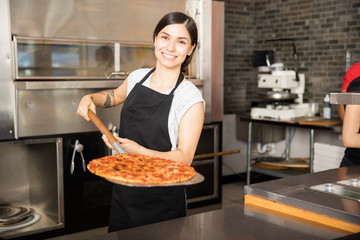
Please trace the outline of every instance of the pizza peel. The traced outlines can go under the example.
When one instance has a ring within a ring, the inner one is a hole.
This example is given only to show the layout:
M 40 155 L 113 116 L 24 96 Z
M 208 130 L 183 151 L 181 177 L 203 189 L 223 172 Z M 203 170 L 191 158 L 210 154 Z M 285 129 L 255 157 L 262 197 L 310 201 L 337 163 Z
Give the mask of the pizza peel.
M 170 183 L 155 184 L 151 183 L 141 184 L 143 183 L 132 183 L 115 180 L 108 178 L 104 178 L 112 183 L 119 184 L 131 187 L 164 187 L 179 186 L 183 186 L 194 185 L 203 182 L 205 178 L 204 177 L 203 175 L 197 172 L 196 172 L 194 176 L 190 179 L 178 182 Z
M 100 131 L 100 132 L 106 136 L 110 144 L 114 147 L 115 151 L 119 154 L 123 153 L 127 153 L 126 152 L 119 142 L 116 139 L 113 135 L 108 129 L 97 116 L 90 108 L 88 111 L 88 115 L 90 119 L 93 123 Z
M 178 182 L 161 184 L 149 184 L 131 183 L 114 180 L 109 178 L 104 178 L 107 180 L 116 184 L 119 184 L 132 187 L 162 187 L 177 186 L 181 186 L 192 185 L 200 183 L 204 181 L 204 176 L 197 172 L 196 172 L 194 177 L 188 180 Z M 113 146 L 117 153 L 121 154 L 122 153 L 126 153 L 126 152 L 121 145 L 116 139 L 113 135 L 108 129 L 96 115 L 93 111 L 89 109 L 88 111 L 88 115 L 90 119 L 93 123 L 100 131 L 102 133 L 106 136 L 110 144 Z

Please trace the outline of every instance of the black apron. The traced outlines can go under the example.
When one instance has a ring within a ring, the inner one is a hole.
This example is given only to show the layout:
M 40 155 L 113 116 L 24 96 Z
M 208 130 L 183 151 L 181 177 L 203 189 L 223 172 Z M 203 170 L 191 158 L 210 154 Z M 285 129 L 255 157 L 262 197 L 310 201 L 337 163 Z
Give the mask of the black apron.
M 126 99 L 122 108 L 119 137 L 128 138 L 149 149 L 160 151 L 171 151 L 171 145 L 168 127 L 168 119 L 174 91 L 182 81 L 184 77 L 180 72 L 176 85 L 169 95 L 160 93 L 142 85 L 145 80 L 156 70 L 152 69 L 140 82 L 136 84 Z M 114 184 L 110 215 L 109 228 L 109 232 L 143 225 L 171 219 L 186 216 L 186 195 L 184 187 L 131 187 Z

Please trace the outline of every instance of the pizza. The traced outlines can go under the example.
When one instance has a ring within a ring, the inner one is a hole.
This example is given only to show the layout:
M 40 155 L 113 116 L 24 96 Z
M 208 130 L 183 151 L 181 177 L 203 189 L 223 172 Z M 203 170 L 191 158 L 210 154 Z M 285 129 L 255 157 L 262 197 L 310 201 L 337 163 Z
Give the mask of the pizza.
M 188 180 L 195 176 L 195 172 L 194 168 L 185 164 L 161 158 L 142 155 L 130 154 L 116 154 L 118 155 L 107 156 L 90 161 L 87 167 L 90 172 L 96 175 L 116 183 L 151 185 L 157 185 L 175 183 Z

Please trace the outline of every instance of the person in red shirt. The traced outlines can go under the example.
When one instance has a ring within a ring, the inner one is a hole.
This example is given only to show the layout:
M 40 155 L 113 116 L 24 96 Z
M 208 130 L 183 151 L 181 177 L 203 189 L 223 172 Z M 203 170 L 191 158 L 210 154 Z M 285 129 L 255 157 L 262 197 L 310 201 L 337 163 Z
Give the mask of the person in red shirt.
M 346 148 L 343 158 L 341 162 L 340 167 L 345 167 L 355 165 L 360 165 L 360 105 L 356 104 L 347 104 L 346 106 L 342 105 L 338 107 L 340 116 L 343 121 L 343 125 L 342 132 L 343 143 Z M 350 67 L 344 77 L 342 92 L 360 92 L 360 61 Z
M 347 89 L 350 83 L 354 80 L 358 78 L 360 78 L 360 62 L 357 62 L 350 67 L 346 73 L 343 79 L 343 84 L 341 90 L 341 92 L 347 92 Z M 343 104 L 339 104 L 338 107 L 338 112 L 340 117 L 343 122 L 344 119 L 344 106 Z
M 360 165 L 360 104 L 347 104 L 345 110 L 342 133 L 343 143 L 346 148 L 340 167 L 356 165 Z M 355 92 L 360 93 L 360 77 L 357 77 L 350 83 L 347 89 L 347 92 Z

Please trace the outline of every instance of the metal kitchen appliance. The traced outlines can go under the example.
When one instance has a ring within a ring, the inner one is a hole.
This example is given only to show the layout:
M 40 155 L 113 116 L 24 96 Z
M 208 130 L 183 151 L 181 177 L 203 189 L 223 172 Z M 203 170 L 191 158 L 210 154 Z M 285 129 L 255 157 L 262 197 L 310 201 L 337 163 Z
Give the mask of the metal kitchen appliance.
M 271 89 L 270 91 L 260 92 L 259 95 L 266 100 L 265 106 L 255 107 L 251 107 L 251 117 L 258 117 L 280 119 L 289 119 L 306 115 L 308 111 L 307 106 L 303 104 L 303 96 L 305 85 L 305 78 L 304 74 L 298 74 L 299 81 L 295 79 L 297 74 L 294 70 L 276 70 L 269 73 L 258 73 L 258 88 Z
M 267 65 L 258 67 L 259 72 L 257 81 L 259 89 L 263 89 L 258 94 L 261 99 L 259 105 L 251 107 L 251 116 L 254 117 L 280 119 L 290 119 L 307 115 L 309 105 L 303 103 L 303 96 L 305 89 L 305 74 L 299 74 L 296 65 L 294 70 L 289 70 L 285 69 L 283 63 L 275 63 L 271 64 L 269 57 L 266 53 L 264 62 Z M 273 41 L 292 41 L 293 51 L 295 63 L 297 65 L 297 56 L 295 44 L 293 39 L 274 39 L 272 40 L 266 40 L 265 43 Z M 265 51 L 267 54 L 269 51 Z
M 95 125 L 83 123 L 82 119 L 69 113 L 75 111 L 82 95 L 103 89 L 115 88 L 120 85 L 128 73 L 140 67 L 153 67 L 154 61 L 152 32 L 160 17 L 171 11 L 181 11 L 193 16 L 198 25 L 199 35 L 199 43 L 185 77 L 196 85 L 202 92 L 206 102 L 205 123 L 222 122 L 223 96 L 223 51 L 223 31 L 222 21 L 209 21 L 214 14 L 211 0 L 194 1 L 173 1 L 159 0 L 148 3 L 142 0 L 128 2 L 112 0 L 105 3 L 99 0 L 85 1 L 65 0 L 61 2 L 42 0 L 38 1 L 34 0 L 1 0 L 0 70 L 2 74 L 0 80 L 0 119 L 2 126 L 0 130 L 0 140 L 7 140 L 30 136 L 96 131 Z M 118 125 L 119 119 L 118 114 L 108 114 L 106 110 L 99 113 L 105 125 Z M 97 59 L 102 56 L 113 62 L 106 66 L 97 66 Z M 65 13 L 57 12 L 60 7 L 64 7 Z M 48 110 L 52 112 L 48 115 L 43 114 Z M 213 30 L 214 25 L 218 31 Z M 36 9 L 30 8 L 37 5 Z
M 63 164 L 62 153 L 62 138 L 44 138 L 42 139 L 32 139 L 7 142 L 0 142 L 1 161 L 0 176 L 0 207 L 2 210 L 7 209 L 7 214 L 1 214 L 0 223 L 0 238 L 9 238 L 18 237 L 38 232 L 64 228 L 64 206 L 63 175 L 62 168 Z

